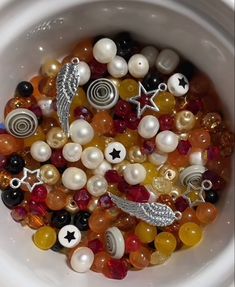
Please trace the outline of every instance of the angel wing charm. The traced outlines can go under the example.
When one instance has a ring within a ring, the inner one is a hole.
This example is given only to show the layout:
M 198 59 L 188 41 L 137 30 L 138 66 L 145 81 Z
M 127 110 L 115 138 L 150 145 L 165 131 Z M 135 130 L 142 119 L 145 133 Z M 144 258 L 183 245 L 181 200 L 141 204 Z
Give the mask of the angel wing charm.
M 66 135 L 69 137 L 69 126 L 70 106 L 71 104 L 74 96 L 76 92 L 80 81 L 79 70 L 79 59 L 77 58 L 73 58 L 71 62 L 72 63 L 66 63 L 62 68 L 57 77 L 56 86 L 57 91 L 57 95 L 56 100 L 57 98 L 57 112 L 59 120 L 60 120 L 61 126 Z
M 119 208 L 125 212 L 133 216 L 146 222 L 151 225 L 156 226 L 162 227 L 170 225 L 176 220 L 179 220 L 182 216 L 181 212 L 177 211 L 175 212 L 168 206 L 167 205 L 155 202 L 151 203 L 138 203 L 127 200 L 125 200 L 113 194 L 109 193 L 109 195 L 111 199 L 116 205 Z

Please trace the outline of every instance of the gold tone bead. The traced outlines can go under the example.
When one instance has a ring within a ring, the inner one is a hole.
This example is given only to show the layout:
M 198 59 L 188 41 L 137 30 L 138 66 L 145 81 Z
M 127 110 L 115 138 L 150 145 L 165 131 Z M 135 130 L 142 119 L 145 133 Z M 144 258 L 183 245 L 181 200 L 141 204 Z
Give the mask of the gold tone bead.
M 1 171 L 0 174 L 0 189 L 3 190 L 7 189 L 10 185 L 10 182 L 12 178 L 11 174 L 6 171 Z
M 118 173 L 122 175 L 127 165 L 131 163 L 130 162 L 126 160 L 123 160 L 121 163 L 114 165 L 113 169 L 117 171 Z
M 190 111 L 185 110 L 181 111 L 176 114 L 175 121 L 176 127 L 178 131 L 188 131 L 192 129 L 195 125 L 196 120 L 194 114 Z
M 62 65 L 56 60 L 55 59 L 53 60 L 49 60 L 44 63 L 41 68 L 41 72 L 43 76 L 52 77 L 56 77 L 56 76 L 60 70 Z
M 53 185 L 57 183 L 60 178 L 60 174 L 56 167 L 53 165 L 49 164 L 45 164 L 40 168 L 40 172 L 41 178 L 43 182 L 49 185 Z
M 47 143 L 51 146 L 49 147 L 56 149 L 61 148 L 67 143 L 68 139 L 67 137 L 61 128 L 57 127 L 55 127 L 51 129 L 50 130 L 47 134 L 46 139 Z
M 89 212 L 93 212 L 98 206 L 99 200 L 100 199 L 96 197 L 92 197 L 89 202 L 87 207 Z
M 79 208 L 73 198 L 73 196 L 71 193 L 69 196 L 68 194 L 67 201 L 68 202 L 65 208 L 66 210 L 72 214 L 74 214 L 78 212 L 79 210 Z
M 128 157 L 130 162 L 133 163 L 142 163 L 146 161 L 147 157 L 145 154 L 143 154 L 139 146 L 132 146 L 128 151 Z
M 112 81 L 113 84 L 118 88 L 120 85 L 121 81 L 122 80 L 111 77 L 108 77 L 109 80 Z

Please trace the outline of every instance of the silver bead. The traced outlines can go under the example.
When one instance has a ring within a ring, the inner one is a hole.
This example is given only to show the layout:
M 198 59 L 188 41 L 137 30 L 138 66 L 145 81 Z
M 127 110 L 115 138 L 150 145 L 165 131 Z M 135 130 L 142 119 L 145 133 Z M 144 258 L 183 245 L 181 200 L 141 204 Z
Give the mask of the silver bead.
M 166 75 L 170 74 L 175 70 L 179 63 L 180 58 L 176 52 L 170 49 L 163 49 L 159 54 L 156 60 L 156 67 L 159 72 Z

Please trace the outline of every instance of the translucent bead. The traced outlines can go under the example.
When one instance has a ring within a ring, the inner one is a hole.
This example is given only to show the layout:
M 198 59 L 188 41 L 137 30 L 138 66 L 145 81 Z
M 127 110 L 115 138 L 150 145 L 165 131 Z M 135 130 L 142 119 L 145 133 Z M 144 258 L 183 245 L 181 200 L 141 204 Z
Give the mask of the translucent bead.
M 204 115 L 201 121 L 202 126 L 206 128 L 209 132 L 215 132 L 217 131 L 219 126 L 220 126 L 222 122 L 222 118 L 221 118 L 220 114 L 213 112 L 209 113 L 206 113 L 208 114 Z
M 54 78 L 45 77 L 40 80 L 38 88 L 40 93 L 46 95 L 48 97 L 55 97 L 56 95 L 56 79 Z
M 134 145 L 139 145 L 140 143 L 140 137 L 136 131 L 128 130 L 125 133 L 115 136 L 115 141 L 120 142 L 128 149 Z
M 45 117 L 47 118 L 43 118 L 42 124 L 40 125 L 43 132 L 44 133 L 46 134 L 50 129 L 54 127 L 58 127 L 59 125 L 58 119 L 54 117 Z
M 169 256 L 173 253 L 176 248 L 177 243 L 176 239 L 174 235 L 168 232 L 162 232 L 158 234 L 155 239 L 154 242 L 156 248 L 159 252 L 168 256 Z
M 23 141 L 20 139 L 18 139 L 9 134 L 0 134 L 0 149 L 1 155 L 6 156 L 7 156 L 15 152 L 17 152 L 23 149 Z
M 141 248 L 141 243 L 138 237 L 134 234 L 130 234 L 130 236 L 129 234 L 125 240 L 125 248 L 126 252 L 131 253 L 129 252 L 134 252 Z
M 45 225 L 44 221 L 42 217 L 42 216 L 32 214 L 28 214 L 28 215 L 25 220 L 25 222 L 30 228 L 34 229 L 38 229 L 43 226 Z
M 213 222 L 216 219 L 218 212 L 217 208 L 212 204 L 208 202 L 209 203 L 203 203 L 197 206 L 196 212 L 196 216 L 199 220 L 201 222 L 204 224 L 209 224 Z
M 94 137 L 88 144 L 84 145 L 84 149 L 88 147 L 95 147 L 103 151 L 104 151 L 106 143 L 106 138 L 104 136 L 100 136 L 96 135 Z
M 207 148 L 211 145 L 210 144 L 211 141 L 209 132 L 205 131 L 207 130 L 200 129 L 196 129 L 196 130 L 191 131 L 189 135 L 189 140 L 192 146 L 196 148 L 206 149 Z
M 106 231 L 111 224 L 111 222 L 109 218 L 106 214 L 105 211 L 101 210 L 97 210 L 93 212 L 89 219 L 89 226 L 91 230 L 97 233 L 102 233 Z
M 171 192 L 172 188 L 172 182 L 169 180 L 163 177 L 157 177 L 153 179 L 152 184 L 153 189 L 154 187 L 155 192 L 161 193 L 164 194 L 169 194 Z
M 43 250 L 47 250 L 51 248 L 55 243 L 57 238 L 56 231 L 52 228 L 48 226 L 43 226 L 45 227 L 42 227 L 38 230 L 36 232 L 33 237 L 34 244 L 39 248 Z
M 174 204 L 174 200 L 173 200 L 172 196 L 171 196 L 167 194 L 162 194 L 158 197 L 157 202 L 163 204 L 164 204 L 168 206 L 173 210 L 175 210 L 176 209 Z
M 107 263 L 104 268 L 102 273 L 106 276 L 105 277 L 112 279 L 116 279 L 120 280 L 125 278 L 127 274 L 128 269 L 126 260 L 121 259 L 117 259 L 111 258 Z
M 141 247 L 140 249 L 134 252 L 131 252 L 129 256 L 130 263 L 137 269 L 142 269 L 148 266 L 150 262 L 151 254 L 150 250 L 144 247 Z
M 126 79 L 122 81 L 121 82 L 119 88 L 119 94 L 122 99 L 128 101 L 130 98 L 135 96 L 138 95 L 139 87 L 138 82 L 132 79 Z
M 157 178 L 158 174 L 158 173 L 157 169 L 155 165 L 149 162 L 145 162 L 141 165 L 143 165 L 146 171 L 146 177 L 144 181 L 143 180 L 143 184 L 147 185 L 148 184 L 152 184 L 155 179 Z
M 130 231 L 134 229 L 137 223 L 137 219 L 134 217 L 126 213 L 121 213 L 116 220 L 115 219 L 114 225 L 122 231 Z
M 45 141 L 46 137 L 46 136 L 42 129 L 40 128 L 42 127 L 38 127 L 36 131 L 33 135 L 29 137 L 24 139 L 24 143 L 25 147 L 31 147 L 32 144 L 37 141 Z
M 91 270 L 95 272 L 102 273 L 104 268 L 107 263 L 111 258 L 111 257 L 107 252 L 101 251 L 103 252 L 99 252 L 95 254 L 95 256 L 94 261 L 92 265 Z
M 179 230 L 179 235 L 180 239 L 185 245 L 189 246 L 193 246 L 200 242 L 200 241 L 202 238 L 202 229 L 197 224 L 190 222 L 189 222 L 182 225 Z
M 157 228 L 154 226 L 152 226 L 142 221 L 140 221 L 135 228 L 135 233 L 138 237 L 142 243 L 148 243 L 152 242 L 155 238 L 157 234 Z
M 3 190 L 7 189 L 10 185 L 10 182 L 13 177 L 10 173 L 4 170 L 2 171 L 0 171 L 0 189 Z
M 112 135 L 112 134 L 114 130 L 113 122 L 113 118 L 109 115 L 109 113 L 105 111 L 101 111 L 101 112 L 96 113 L 93 118 L 91 123 L 95 131 L 98 135 Z
M 25 97 L 27 98 L 21 97 L 13 97 L 15 98 L 11 98 L 7 103 L 5 107 L 4 114 L 5 117 L 12 111 L 19 108 L 23 108 L 28 109 L 35 105 L 36 105 L 36 99 L 35 101 L 34 97 Z
M 158 251 L 156 251 L 151 254 L 150 263 L 152 265 L 160 265 L 166 262 L 169 258 L 170 257 L 166 254 L 164 254 L 157 250 Z
M 72 55 L 75 57 L 78 57 L 80 61 L 84 61 L 87 63 L 89 63 L 93 58 L 93 39 L 89 38 L 87 38 L 78 42 L 77 44 L 72 51 Z
M 185 167 L 189 165 L 189 156 L 187 155 L 183 155 L 177 150 L 174 151 L 168 154 L 168 160 L 170 164 L 176 168 L 180 168 Z
M 36 100 L 37 101 L 38 101 L 44 97 L 44 96 L 39 90 L 39 85 L 41 81 L 42 80 L 45 78 L 39 75 L 34 77 L 30 80 L 30 81 L 33 86 L 33 95 Z
M 184 223 L 191 222 L 198 224 L 199 224 L 199 221 L 197 217 L 196 218 L 196 213 L 194 209 L 189 207 L 187 208 L 186 208 L 182 214 L 182 217 L 180 221 L 180 225 L 183 225 Z
M 61 68 L 61 64 L 55 59 L 52 59 L 47 61 L 42 65 L 41 70 L 41 72 L 43 76 L 50 77 L 55 77 L 57 75 Z
M 170 93 L 168 92 L 162 92 L 157 96 L 155 97 L 154 101 L 157 106 L 158 107 L 160 111 L 158 112 L 161 114 L 168 114 L 172 113 L 175 107 L 176 103 L 175 97 Z
M 67 203 L 67 197 L 66 193 L 64 193 L 61 189 L 57 188 L 56 189 L 49 192 L 47 197 L 46 200 L 46 205 L 52 210 L 60 210 L 66 207 Z

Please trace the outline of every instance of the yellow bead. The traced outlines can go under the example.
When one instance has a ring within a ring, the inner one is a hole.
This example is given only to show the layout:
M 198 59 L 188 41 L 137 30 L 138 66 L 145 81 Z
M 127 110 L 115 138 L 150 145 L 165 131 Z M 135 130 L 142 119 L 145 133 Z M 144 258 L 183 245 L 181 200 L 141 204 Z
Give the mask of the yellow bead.
M 156 96 L 154 101 L 157 106 L 158 107 L 160 111 L 158 112 L 161 114 L 168 114 L 172 112 L 173 111 L 176 104 L 175 98 L 171 93 L 167 92 L 162 92 L 157 97 Z
M 144 181 L 143 182 L 144 185 L 152 184 L 153 180 L 158 176 L 158 172 L 156 166 L 153 164 L 149 162 L 146 162 L 142 164 L 144 167 L 146 171 L 146 177 Z
M 174 251 L 177 245 L 177 242 L 175 237 L 172 233 L 166 232 L 162 232 L 158 234 L 155 239 L 154 242 L 156 249 L 163 254 L 170 256 Z
M 52 77 L 56 77 L 56 76 L 60 70 L 62 65 L 55 59 L 51 59 L 53 60 L 49 60 L 44 63 L 41 68 L 41 72 L 43 76 Z
M 170 193 L 172 189 L 172 185 L 171 181 L 163 177 L 158 177 L 153 179 L 152 186 L 155 192 L 164 194 L 168 194 Z
M 61 148 L 67 143 L 68 139 L 67 137 L 61 128 L 57 127 L 52 127 L 54 128 L 51 128 L 49 132 L 48 132 L 46 136 L 46 140 L 50 147 L 54 149 L 58 149 Z
M 169 256 L 160 252 L 158 250 L 156 251 L 151 254 L 150 263 L 150 264 L 155 265 L 160 265 L 166 262 L 169 258 Z
M 126 132 L 122 134 L 118 134 L 115 138 L 115 141 L 121 142 L 126 148 L 127 149 L 128 149 L 134 145 L 139 145 L 140 143 L 140 137 L 136 131 L 128 130 Z
M 119 90 L 119 94 L 122 99 L 128 101 L 130 98 L 135 96 L 138 95 L 139 87 L 138 83 L 135 80 L 131 79 L 125 79 L 120 83 Z
M 45 141 L 46 137 L 45 133 L 43 131 L 39 126 L 36 131 L 33 135 L 29 137 L 24 139 L 24 146 L 27 147 L 31 147 L 32 144 L 37 141 Z
M 193 246 L 200 242 L 200 241 L 202 237 L 202 230 L 200 226 L 195 223 L 191 222 L 187 222 L 189 223 L 185 223 L 180 227 L 179 232 L 179 237 L 182 242 L 186 245 L 189 246 Z
M 84 148 L 91 147 L 96 147 L 103 151 L 104 151 L 106 144 L 106 138 L 103 136 L 97 136 L 96 134 L 92 140 L 92 141 L 85 145 Z
M 43 182 L 49 185 L 53 185 L 57 183 L 60 178 L 60 174 L 56 167 L 54 165 L 50 164 L 46 164 L 42 166 L 41 165 L 40 171 L 40 175 Z
M 153 242 L 157 234 L 157 228 L 154 226 L 152 226 L 142 221 L 140 221 L 137 225 L 135 229 L 135 233 L 138 237 L 142 243 L 148 243 Z
M 33 237 L 34 244 L 39 248 L 43 250 L 47 250 L 51 248 L 55 243 L 57 238 L 56 231 L 52 228 L 48 226 L 44 226 L 37 230 Z
M 128 151 L 128 157 L 131 163 L 142 163 L 146 161 L 147 157 L 145 154 L 143 154 L 139 146 L 132 146 Z

